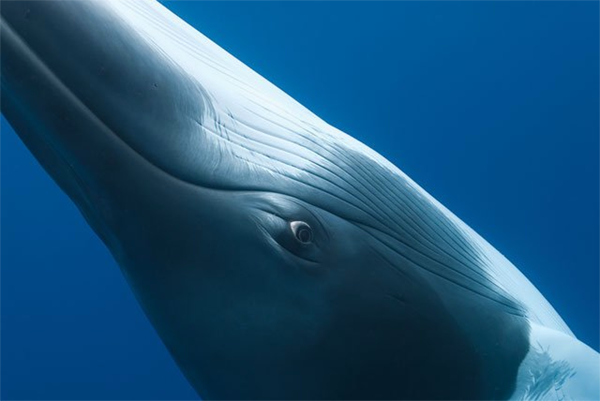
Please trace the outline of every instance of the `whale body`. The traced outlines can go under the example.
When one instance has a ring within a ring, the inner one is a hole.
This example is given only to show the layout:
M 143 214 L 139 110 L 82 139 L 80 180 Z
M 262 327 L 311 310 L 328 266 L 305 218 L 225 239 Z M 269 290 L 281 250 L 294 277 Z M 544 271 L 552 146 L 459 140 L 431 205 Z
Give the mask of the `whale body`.
M 2 111 L 28 148 L 74 203 L 114 256 L 148 317 L 185 376 L 203 399 L 499 399 L 527 400 L 598 399 L 599 355 L 578 340 L 540 292 L 499 252 L 382 156 L 325 122 L 156 2 L 141 0 L 114 1 L 8 1 L 1 5 Z

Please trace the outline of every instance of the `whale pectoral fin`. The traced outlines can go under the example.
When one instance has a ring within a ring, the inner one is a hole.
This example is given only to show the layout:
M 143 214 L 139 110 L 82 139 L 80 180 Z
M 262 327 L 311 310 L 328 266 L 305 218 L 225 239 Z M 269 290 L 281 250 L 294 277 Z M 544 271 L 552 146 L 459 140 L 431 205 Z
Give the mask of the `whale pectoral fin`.
M 510 400 L 600 400 L 600 355 L 594 350 L 575 338 L 556 330 L 532 323 L 530 337 L 531 347 L 526 357 L 520 366 L 517 381 L 517 388 Z

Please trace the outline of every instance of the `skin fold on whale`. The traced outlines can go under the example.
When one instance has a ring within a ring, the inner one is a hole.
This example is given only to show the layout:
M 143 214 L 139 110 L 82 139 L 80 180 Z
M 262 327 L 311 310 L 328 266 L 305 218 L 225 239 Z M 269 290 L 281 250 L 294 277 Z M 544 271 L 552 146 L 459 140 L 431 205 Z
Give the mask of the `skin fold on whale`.
M 114 1 L 3 1 L 1 8 L 1 70 L 2 112 L 28 148 L 71 199 L 114 256 L 145 312 L 180 368 L 203 399 L 495 399 L 529 400 L 598 399 L 599 354 L 577 340 L 565 323 L 535 287 L 500 253 L 382 156 L 326 123 L 156 2 L 143 0 Z

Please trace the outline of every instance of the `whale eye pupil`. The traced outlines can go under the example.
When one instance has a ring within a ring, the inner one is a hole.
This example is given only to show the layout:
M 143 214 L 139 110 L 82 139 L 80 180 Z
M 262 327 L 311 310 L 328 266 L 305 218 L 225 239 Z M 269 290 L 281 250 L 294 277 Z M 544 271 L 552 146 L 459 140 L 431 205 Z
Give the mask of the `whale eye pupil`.
M 296 238 L 300 243 L 307 244 L 311 243 L 313 239 L 313 233 L 311 227 L 307 223 L 299 221 L 295 221 L 290 223 L 291 228 Z

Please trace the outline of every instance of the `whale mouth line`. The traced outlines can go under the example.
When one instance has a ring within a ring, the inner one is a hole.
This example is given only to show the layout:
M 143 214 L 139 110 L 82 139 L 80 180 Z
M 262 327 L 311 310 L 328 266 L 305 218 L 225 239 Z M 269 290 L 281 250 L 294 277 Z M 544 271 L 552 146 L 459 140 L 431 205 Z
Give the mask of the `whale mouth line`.
M 95 128 L 99 132 L 117 141 L 120 146 L 130 152 L 136 157 L 144 161 L 148 166 L 171 179 L 186 185 L 208 190 L 244 192 L 278 193 L 283 195 L 287 194 L 271 190 L 262 189 L 254 187 L 237 187 L 213 185 L 197 180 L 187 179 L 176 174 L 161 166 L 131 144 L 116 132 L 118 132 L 99 117 L 90 106 L 74 93 L 66 83 L 60 78 L 11 26 L 4 17 L 0 16 L 2 34 L 6 39 L 7 43 L 11 43 L 16 48 L 23 61 L 31 68 L 39 73 L 40 77 L 54 89 L 61 101 L 69 103 L 77 109 L 80 115 L 85 117 Z M 91 191 L 85 188 L 84 178 L 76 170 L 65 152 L 55 145 L 53 139 L 37 134 L 36 139 L 41 141 L 56 154 L 72 174 L 77 184 L 83 186 L 85 191 L 91 196 Z M 207 129 L 202 124 L 196 121 L 200 128 Z

